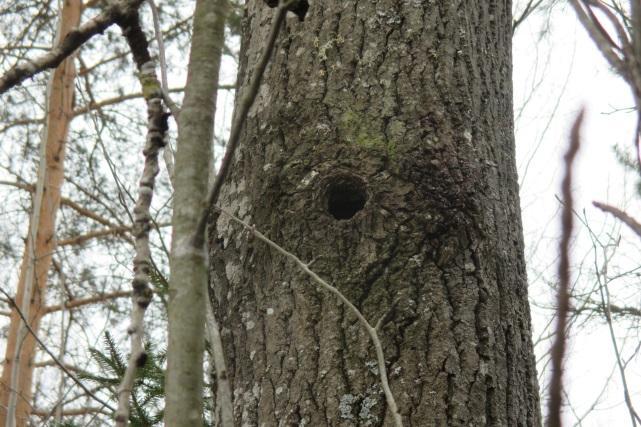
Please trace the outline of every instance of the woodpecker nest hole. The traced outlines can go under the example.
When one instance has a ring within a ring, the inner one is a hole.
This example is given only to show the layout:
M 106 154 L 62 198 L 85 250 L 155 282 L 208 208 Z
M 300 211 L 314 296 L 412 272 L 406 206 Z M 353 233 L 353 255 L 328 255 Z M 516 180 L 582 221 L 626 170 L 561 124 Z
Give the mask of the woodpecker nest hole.
M 363 209 L 368 198 L 365 183 L 358 177 L 346 175 L 340 175 L 329 178 L 326 188 L 326 196 L 327 210 L 329 214 L 338 220 L 349 220 L 358 212 Z

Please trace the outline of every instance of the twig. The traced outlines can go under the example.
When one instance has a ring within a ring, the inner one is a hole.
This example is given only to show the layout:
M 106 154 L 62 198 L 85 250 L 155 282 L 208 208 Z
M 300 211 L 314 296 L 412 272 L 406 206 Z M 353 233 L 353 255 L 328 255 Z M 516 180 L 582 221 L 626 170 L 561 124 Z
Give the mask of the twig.
M 519 17 L 514 19 L 512 25 L 512 33 L 514 34 L 518 26 L 522 24 L 531 14 L 537 10 L 539 6 L 543 3 L 543 0 L 529 0 L 527 4 L 519 16 Z
M 106 412 L 103 408 L 93 407 L 82 407 L 84 408 L 70 409 L 61 411 L 61 415 L 66 417 L 75 416 L 79 416 L 96 413 L 108 416 L 112 415 Z M 31 412 L 34 416 L 43 417 L 48 417 L 50 412 L 49 410 L 43 409 L 35 409 Z
M 91 231 L 85 234 L 72 237 L 66 239 L 62 239 L 57 242 L 57 247 L 68 246 L 73 246 L 82 244 L 90 240 L 95 239 L 99 239 L 105 237 L 109 237 L 118 236 L 116 237 L 124 236 L 131 231 L 131 227 L 127 226 L 116 226 L 118 227 L 96 230 Z
M 205 237 L 205 232 L 210 212 L 216 204 L 224 181 L 229 170 L 236 149 L 239 143 L 241 131 L 247 118 L 248 113 L 256 98 L 265 70 L 270 59 L 279 33 L 289 7 L 299 0 L 291 0 L 280 3 L 278 7 L 272 24 L 271 31 L 259 62 L 252 73 L 252 80 L 249 89 L 238 105 L 238 110 L 235 121 L 232 126 L 226 152 L 215 180 L 209 194 L 206 207 L 202 214 L 195 232 L 192 238 L 192 243 L 194 247 L 199 248 L 203 246 Z
M 129 291 L 115 291 L 117 292 L 99 294 L 95 296 L 84 299 L 80 299 L 68 301 L 63 304 L 53 305 L 44 307 L 44 313 L 47 314 L 58 311 L 63 310 L 74 309 L 93 304 L 119 298 L 131 296 L 133 292 Z
M 137 99 L 145 97 L 143 93 L 138 92 L 140 93 L 135 93 L 127 94 L 120 96 L 109 98 L 94 102 L 91 102 L 86 105 L 81 106 L 76 108 L 73 113 L 75 117 L 85 114 L 91 111 L 100 109 L 104 107 L 120 103 L 129 100 Z M 185 88 L 173 88 L 168 90 L 171 92 L 183 92 Z
M 599 50 L 612 67 L 627 80 L 627 73 L 625 65 L 622 59 L 616 54 L 614 49 L 618 46 L 613 44 L 612 40 L 603 29 L 598 21 L 594 22 L 586 11 L 586 8 L 589 12 L 589 6 L 585 6 L 581 0 L 571 0 L 571 4 L 575 10 L 576 13 L 579 20 Z
M 115 23 L 119 17 L 129 9 L 136 8 L 141 4 L 143 0 L 122 0 L 120 1 L 111 3 L 104 12 L 80 26 L 80 27 L 69 32 L 57 46 L 47 53 L 35 59 L 26 61 L 16 65 L 0 77 L 0 94 L 19 84 L 25 80 L 47 69 L 51 69 L 55 68 L 65 59 L 88 40 L 97 34 L 101 33 L 107 28 Z
M 115 412 L 115 409 L 105 401 L 99 398 L 80 381 L 55 355 L 37 335 L 28 322 L 26 318 L 14 300 L 1 286 L 0 291 L 16 311 L 16 312 L 23 321 L 26 328 L 40 346 L 51 358 L 56 365 L 68 376 L 90 397 L 113 412 Z
M 253 236 L 259 239 L 278 252 L 291 260 L 303 270 L 317 285 L 336 296 L 357 318 L 368 334 L 375 348 L 381 384 L 385 394 L 387 403 L 397 427 L 403 427 L 402 419 L 397 406 L 395 399 L 388 382 L 388 378 L 382 344 L 378 336 L 376 327 L 373 327 L 358 309 L 336 288 L 324 280 L 309 268 L 309 264 L 305 263 L 295 255 L 268 238 L 254 227 L 243 221 L 230 212 L 218 206 L 214 206 L 214 209 L 230 217 L 232 220 L 251 232 Z
M 168 87 L 166 58 L 164 45 L 160 23 L 159 12 L 155 4 L 154 0 L 146 0 L 152 13 L 155 35 L 158 47 L 161 78 L 161 87 L 163 100 L 169 109 L 174 119 L 178 120 L 180 109 L 170 96 Z M 174 188 L 174 161 L 175 153 L 170 143 L 168 143 L 163 152 L 163 157 L 169 178 L 170 185 Z
M 598 266 L 596 266 L 598 286 L 599 286 L 600 304 L 604 314 L 608 328 L 610 339 L 615 356 L 616 364 L 621 378 L 624 394 L 624 400 L 628 409 L 633 427 L 637 427 L 637 421 L 641 421 L 633 406 L 631 399 L 625 371 L 625 367 L 622 362 L 621 353 L 617 342 L 613 324 L 610 306 L 610 296 L 608 284 L 608 264 L 611 257 L 607 253 L 608 247 L 601 245 L 604 255 L 603 265 L 599 272 Z M 595 265 L 596 263 L 596 252 L 595 250 Z
M 593 201 L 593 205 L 599 209 L 603 211 L 611 214 L 625 224 L 641 238 L 641 224 L 635 219 L 629 215 L 625 212 L 613 206 L 599 202 Z
M 161 77 L 161 86 L 163 99 L 176 121 L 178 117 L 180 110 L 179 108 L 171 98 L 169 94 L 167 75 L 167 70 L 165 49 L 160 24 L 159 11 L 155 4 L 154 0 L 146 0 L 150 8 L 152 13 L 155 35 L 158 47 L 159 55 L 159 61 Z
M 559 247 L 559 262 L 558 269 L 559 281 L 557 297 L 557 324 L 554 343 L 551 350 L 552 368 L 552 377 L 550 383 L 550 397 L 548 409 L 548 418 L 547 423 L 548 427 L 561 427 L 561 413 L 563 386 L 563 361 L 565 353 L 567 316 L 569 311 L 570 301 L 569 289 L 570 285 L 569 249 L 573 226 L 573 206 L 572 183 L 573 164 L 580 145 L 580 128 L 584 115 L 583 109 L 575 121 L 571 132 L 570 145 L 564 157 L 566 170 L 562 185 L 563 204 L 561 221 L 562 235 Z
M 117 228 L 123 225 L 116 224 L 103 217 L 97 213 L 80 205 L 79 203 L 65 197 L 61 197 L 61 205 L 66 206 L 72 209 L 82 216 L 86 217 L 110 228 Z M 4 181 L 0 180 L 0 185 L 6 185 L 34 193 L 36 188 L 34 184 L 26 183 L 18 181 Z M 133 241 L 128 236 L 124 236 L 125 240 L 133 244 Z

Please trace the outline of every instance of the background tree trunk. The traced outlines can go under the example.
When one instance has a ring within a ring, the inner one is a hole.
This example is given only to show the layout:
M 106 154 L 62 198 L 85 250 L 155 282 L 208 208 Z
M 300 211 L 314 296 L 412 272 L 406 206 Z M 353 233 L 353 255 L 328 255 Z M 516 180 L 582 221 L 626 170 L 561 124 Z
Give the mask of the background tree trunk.
M 195 248 L 191 241 L 197 223 L 205 208 L 203 204 L 207 197 L 208 170 L 210 163 L 220 66 L 224 40 L 225 23 L 230 6 L 227 0 L 198 0 L 194 14 L 192 40 L 185 94 L 179 118 L 174 183 L 174 199 L 169 312 L 168 335 L 168 360 L 166 379 L 166 395 L 165 424 L 172 426 L 193 426 L 202 425 L 203 358 L 205 339 L 206 299 L 207 289 L 207 260 L 203 245 Z
M 343 292 L 374 323 L 384 315 L 382 334 L 392 387 L 407 426 L 540 426 L 537 379 L 532 348 L 513 137 L 511 71 L 511 5 L 509 1 L 329 1 L 313 2 L 304 24 L 289 18 L 258 98 L 250 114 L 232 173 L 220 203 L 305 260 L 314 260 L 313 269 Z M 391 425 L 377 374 L 374 352 L 361 326 L 334 297 L 315 288 L 299 270 L 221 215 L 210 238 L 212 304 L 222 330 L 233 388 L 235 417 L 237 425 Z M 241 98 L 269 29 L 270 10 L 261 2 L 247 2 L 239 80 Z
M 48 86 L 46 126 L 42 134 L 38 180 L 33 196 L 32 211 L 17 287 L 15 302 L 29 322 L 31 329 L 37 332 L 43 315 L 48 275 L 53 253 L 57 246 L 55 231 L 56 217 L 60 203 L 61 189 L 64 178 L 64 166 L 65 148 L 69 126 L 73 115 L 74 82 L 75 76 L 74 55 L 63 61 L 53 72 Z M 36 341 L 27 330 L 16 310 L 12 309 L 0 389 L 0 426 L 27 425 L 31 409 L 33 365 Z M 61 41 L 71 29 L 79 25 L 82 8 L 82 0 L 67 0 L 62 3 L 57 39 Z

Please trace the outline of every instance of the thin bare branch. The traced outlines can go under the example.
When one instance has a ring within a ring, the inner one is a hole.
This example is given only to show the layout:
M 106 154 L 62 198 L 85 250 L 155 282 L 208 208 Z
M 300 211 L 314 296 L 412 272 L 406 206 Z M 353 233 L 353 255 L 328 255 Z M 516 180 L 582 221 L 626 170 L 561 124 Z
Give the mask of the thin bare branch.
M 349 301 L 338 289 L 327 282 L 309 268 L 309 264 L 304 262 L 294 254 L 288 251 L 245 222 L 228 211 L 216 205 L 214 209 L 228 216 L 235 222 L 251 232 L 253 236 L 259 239 L 278 252 L 291 260 L 315 282 L 320 287 L 336 296 L 357 318 L 368 334 L 375 348 L 381 384 L 385 394 L 388 407 L 393 417 L 396 427 L 403 427 L 402 418 L 400 414 L 393 394 L 389 385 L 386 364 L 382 344 L 378 335 L 376 327 L 372 326 L 356 306 Z
M 66 206 L 72 209 L 82 216 L 93 220 L 113 230 L 117 230 L 123 227 L 125 227 L 114 223 L 93 211 L 82 206 L 78 203 L 66 197 L 61 197 L 60 202 L 62 206 Z M 17 181 L 0 181 L 0 185 L 6 185 L 21 189 L 33 193 L 35 190 L 35 185 Z M 119 236 L 129 243 L 133 245 L 134 243 L 133 239 L 124 233 Z M 59 246 L 62 242 L 58 242 Z
M 160 20 L 158 8 L 156 6 L 154 0 L 146 0 L 152 12 L 155 36 L 157 42 L 159 54 L 159 62 L 161 78 L 161 86 L 163 99 L 176 121 L 178 117 L 180 110 L 179 108 L 170 96 L 168 87 L 167 70 L 165 50 L 162 33 L 160 25 Z
M 73 237 L 65 239 L 59 240 L 57 243 L 58 247 L 79 245 L 86 242 L 90 240 L 97 239 L 105 237 L 114 236 L 121 237 L 126 236 L 126 233 L 130 231 L 132 227 L 124 226 L 118 226 L 118 227 L 96 230 L 80 235 Z
M 39 368 L 52 367 L 57 366 L 54 360 L 47 360 L 46 361 L 34 362 L 33 364 L 34 368 Z M 74 365 L 67 363 L 66 362 L 65 366 L 71 371 L 84 374 L 88 373 L 88 372 Z
M 86 408 L 70 409 L 62 411 L 62 416 L 79 416 L 92 414 L 96 414 L 96 413 L 108 416 L 112 415 L 102 408 L 94 407 L 84 407 Z M 51 411 L 44 409 L 34 409 L 32 412 L 33 415 L 40 417 L 48 417 L 50 412 Z
M 120 103 L 124 101 L 135 99 L 143 98 L 145 95 L 141 92 L 133 93 L 97 101 L 94 103 L 92 102 L 87 105 L 74 109 L 74 117 L 80 115 L 85 114 L 91 111 L 100 109 L 104 107 Z M 171 92 L 183 92 L 184 88 L 173 88 L 168 90 Z
M 529 0 L 525 7 L 518 17 L 514 18 L 512 26 L 512 32 L 514 33 L 518 27 L 520 25 L 534 12 L 540 7 L 544 0 Z
M 548 427 L 561 427 L 561 415 L 563 384 L 563 360 L 565 355 L 567 326 L 567 320 L 570 304 L 570 268 L 569 255 L 573 226 L 573 206 L 572 183 L 573 163 L 580 146 L 580 129 L 585 111 L 581 111 L 575 121 L 571 132 L 570 145 L 564 157 L 565 163 L 565 175 L 561 186 L 563 199 L 562 217 L 561 219 L 562 235 L 559 247 L 559 259 L 558 270 L 559 282 L 557 296 L 557 323 L 554 343 L 551 350 L 552 368 L 552 377 L 550 383 L 550 396 L 547 423 Z
M 14 300 L 1 286 L 0 291 L 10 303 L 24 323 L 26 329 L 34 338 L 38 344 L 51 358 L 60 369 L 90 397 L 100 404 L 114 412 L 115 412 L 115 409 L 105 401 L 99 398 L 80 381 L 55 355 L 43 342 L 37 335 L 30 326 L 28 321 Z
M 229 140 L 227 144 L 226 152 L 215 180 L 208 197 L 207 206 L 201 217 L 192 239 L 194 247 L 199 248 L 203 247 L 205 236 L 205 231 L 210 213 L 216 204 L 224 181 L 229 170 L 234 156 L 235 151 L 239 143 L 241 132 L 247 117 L 248 113 L 256 98 L 266 68 L 268 64 L 274 49 L 275 43 L 288 10 L 297 0 L 291 0 L 280 3 L 278 7 L 272 24 L 271 31 L 259 62 L 253 71 L 251 84 L 247 92 L 240 102 L 239 102 L 235 120 L 231 128 Z
M 25 80 L 47 69 L 51 69 L 55 68 L 65 59 L 89 39 L 96 35 L 101 33 L 110 26 L 114 24 L 123 14 L 128 13 L 129 10 L 138 8 L 143 0 L 121 0 L 117 2 L 110 3 L 106 10 L 76 29 L 69 32 L 57 46 L 47 53 L 37 58 L 17 64 L 0 77 L 0 94 L 19 84 Z
M 581 0 L 571 0 L 570 2 L 574 9 L 579 20 L 588 33 L 599 50 L 608 62 L 616 71 L 627 79 L 627 71 L 624 62 L 615 51 L 617 47 L 605 31 L 598 21 L 594 21 L 589 14 L 589 7 L 584 4 Z
M 635 219 L 629 215 L 625 212 L 613 206 L 599 202 L 593 201 L 593 205 L 604 212 L 610 213 L 625 224 L 641 238 L 641 224 Z
M 641 420 L 634 407 L 631 400 L 624 364 L 622 360 L 621 354 L 615 333 L 612 318 L 610 304 L 610 295 L 608 283 L 609 282 L 608 273 L 608 266 L 611 256 L 608 256 L 608 246 L 601 245 L 604 255 L 603 265 L 600 270 L 597 267 L 597 279 L 599 287 L 600 302 L 601 308 L 604 314 L 608 328 L 610 339 L 615 357 L 616 364 L 621 378 L 624 394 L 624 399 L 630 415 L 631 422 L 633 427 L 637 427 L 637 421 L 641 422 Z
M 54 305 L 45 307 L 44 311 L 46 314 L 62 310 L 75 309 L 85 306 L 107 301 L 119 298 L 127 297 L 132 295 L 132 291 L 118 291 L 110 293 L 101 294 L 88 298 L 69 301 L 62 305 Z

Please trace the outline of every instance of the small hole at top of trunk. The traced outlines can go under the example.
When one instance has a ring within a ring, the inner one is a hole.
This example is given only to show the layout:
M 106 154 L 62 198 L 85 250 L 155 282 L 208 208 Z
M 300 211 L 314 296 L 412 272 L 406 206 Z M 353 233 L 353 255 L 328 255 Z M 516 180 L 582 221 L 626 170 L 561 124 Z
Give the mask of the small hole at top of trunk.
M 326 193 L 327 207 L 328 213 L 338 220 L 346 220 L 350 219 L 358 212 L 363 209 L 367 200 L 367 192 L 364 182 L 359 178 L 352 176 L 340 175 L 331 178 L 327 186 Z

